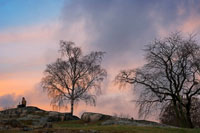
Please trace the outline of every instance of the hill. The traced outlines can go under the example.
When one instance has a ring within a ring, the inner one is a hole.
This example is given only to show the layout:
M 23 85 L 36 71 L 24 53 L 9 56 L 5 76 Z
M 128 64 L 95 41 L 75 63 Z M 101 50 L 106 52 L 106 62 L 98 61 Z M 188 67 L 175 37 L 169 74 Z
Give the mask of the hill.
M 24 108 L 16 108 L 0 111 L 0 132 L 10 132 L 17 133 L 26 132 L 37 132 L 42 133 L 44 132 L 61 133 L 65 132 L 70 133 L 125 133 L 123 132 L 130 133 L 146 133 L 144 132 L 153 133 L 166 133 L 170 132 L 177 133 L 192 132 L 196 133 L 200 132 L 200 129 L 186 129 L 173 127 L 150 121 L 140 120 L 136 120 L 116 117 L 98 113 L 86 112 L 82 114 L 81 119 L 75 116 L 73 116 L 69 113 L 63 113 L 52 111 L 46 111 L 33 106 L 29 106 Z
M 52 111 L 46 111 L 33 106 L 27 106 L 29 107 L 19 108 L 14 108 L 1 111 L 0 112 L 0 130 L 5 130 L 15 128 L 21 128 L 24 130 L 29 130 L 43 128 L 48 127 L 52 127 L 52 122 L 66 121 L 71 120 L 79 120 L 79 118 L 75 116 L 71 116 L 71 114 L 69 113 L 63 113 Z

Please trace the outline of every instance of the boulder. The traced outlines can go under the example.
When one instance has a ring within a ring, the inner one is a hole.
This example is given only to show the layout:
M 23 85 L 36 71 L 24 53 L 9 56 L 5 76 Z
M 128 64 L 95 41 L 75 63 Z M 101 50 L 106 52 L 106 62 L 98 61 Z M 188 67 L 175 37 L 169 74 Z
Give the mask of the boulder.
M 72 117 L 71 113 L 65 113 L 64 115 L 64 119 L 65 121 L 74 120 L 80 120 L 80 118 L 76 116 L 73 115 Z
M 19 128 L 22 127 L 22 124 L 18 121 L 14 119 L 9 119 L 11 120 L 4 121 L 4 125 L 8 125 L 14 128 L 18 128 L 17 127 Z
M 44 128 L 52 128 L 53 126 L 51 122 L 48 122 L 44 124 L 43 127 Z
M 81 121 L 82 120 L 86 122 L 93 122 L 107 120 L 114 118 L 112 116 L 98 113 L 86 112 L 84 112 L 81 117 Z
M 59 112 L 51 111 L 50 111 L 48 115 L 51 116 L 58 116 L 60 113 Z
M 24 128 L 23 126 L 23 131 L 30 131 L 34 129 L 26 126 Z

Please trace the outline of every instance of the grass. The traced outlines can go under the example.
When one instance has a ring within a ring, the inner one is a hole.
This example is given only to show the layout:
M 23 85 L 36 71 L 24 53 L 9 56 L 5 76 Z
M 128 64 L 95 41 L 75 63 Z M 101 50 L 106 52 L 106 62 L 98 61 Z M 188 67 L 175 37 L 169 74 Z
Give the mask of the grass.
M 100 122 L 96 123 L 84 123 L 84 122 L 80 120 L 78 121 L 73 121 L 63 122 L 59 122 L 54 124 L 54 128 L 59 129 L 78 130 L 76 131 L 84 130 L 88 131 L 89 130 L 94 130 L 99 131 L 103 133 L 200 133 L 200 129 L 190 129 L 180 128 L 176 128 L 152 127 L 140 127 L 136 126 L 120 125 L 100 125 Z
M 155 127 L 149 127 L 145 126 L 141 127 L 137 126 L 119 125 L 101 125 L 101 122 L 90 123 L 86 123 L 80 120 L 75 120 L 77 121 L 69 121 L 61 122 L 57 122 L 53 124 L 53 128 L 47 129 L 41 129 L 30 131 L 29 132 L 33 133 L 37 132 L 40 133 L 50 131 L 48 132 L 64 133 L 62 132 L 73 133 L 78 133 L 81 131 L 79 130 L 89 131 L 93 130 L 98 131 L 101 133 L 200 133 L 200 129 L 195 129 L 177 128 L 173 128 Z M 20 129 L 12 129 L 14 130 L 10 130 L 9 129 L 9 133 L 19 133 L 24 132 Z M 0 133 L 7 133 L 8 131 L 0 131 Z

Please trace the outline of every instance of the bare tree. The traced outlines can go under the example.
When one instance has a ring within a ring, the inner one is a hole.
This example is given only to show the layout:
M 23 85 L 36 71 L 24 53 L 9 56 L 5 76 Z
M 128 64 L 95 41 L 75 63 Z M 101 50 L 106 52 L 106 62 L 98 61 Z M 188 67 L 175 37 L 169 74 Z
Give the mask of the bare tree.
M 127 84 L 133 84 L 135 89 L 140 91 L 139 99 L 137 102 L 140 108 L 139 111 L 140 116 L 144 116 L 149 114 L 156 109 L 161 109 L 170 103 L 173 103 L 174 110 L 176 114 L 177 119 L 179 123 L 182 127 L 188 127 L 192 128 L 193 126 L 191 119 L 191 110 L 192 98 L 197 97 L 200 93 L 200 47 L 192 35 L 187 38 L 182 37 L 179 33 L 175 33 L 166 38 L 162 40 L 156 40 L 152 43 L 146 46 L 145 53 L 146 51 L 146 64 L 142 67 L 137 69 L 121 71 L 116 77 L 116 81 L 120 83 L 120 85 Z M 183 102 L 183 99 L 186 99 L 186 102 Z
M 52 98 L 51 105 L 61 107 L 61 106 L 65 106 L 70 103 L 71 105 L 71 114 L 73 115 L 74 108 L 73 110 L 73 108 L 75 103 L 77 103 L 81 100 L 85 101 L 85 102 L 90 104 L 95 105 L 95 101 L 96 97 L 94 93 L 95 92 L 100 92 L 101 88 L 101 83 L 105 77 L 106 75 L 106 70 L 101 67 L 102 55 L 103 57 L 104 52 L 91 52 L 90 54 L 83 56 L 82 53 L 81 49 L 79 47 L 75 47 L 73 42 L 60 41 L 60 48 L 59 52 L 61 53 L 61 58 L 58 58 L 55 63 L 49 64 L 48 64 L 46 69 L 44 73 L 45 75 L 41 82 L 42 83 L 42 87 L 47 91 L 49 96 Z

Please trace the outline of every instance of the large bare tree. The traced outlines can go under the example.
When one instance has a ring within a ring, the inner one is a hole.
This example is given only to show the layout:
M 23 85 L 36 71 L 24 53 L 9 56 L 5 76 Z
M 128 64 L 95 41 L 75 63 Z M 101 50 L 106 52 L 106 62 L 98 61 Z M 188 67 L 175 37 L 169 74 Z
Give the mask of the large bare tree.
M 61 41 L 60 44 L 60 48 L 59 52 L 61 53 L 61 58 L 58 58 L 55 63 L 49 64 L 48 64 L 44 74 L 45 75 L 41 81 L 43 89 L 47 91 L 49 96 L 52 98 L 51 104 L 54 106 L 59 106 L 57 107 L 65 106 L 70 103 L 71 105 L 71 114 L 73 115 L 74 108 L 74 104 L 79 102 L 81 100 L 85 101 L 85 102 L 90 104 L 95 105 L 96 94 L 98 94 L 95 92 L 100 92 L 101 88 L 101 83 L 105 77 L 106 75 L 106 70 L 101 67 L 101 63 L 104 52 L 91 52 L 90 54 L 83 56 L 81 49 L 79 47 L 75 47 L 75 44 L 72 42 Z
M 171 103 L 173 104 L 174 110 L 180 126 L 184 127 L 188 127 L 192 128 L 193 126 L 191 119 L 191 112 L 192 98 L 198 97 L 200 94 L 200 47 L 197 42 L 191 34 L 188 38 L 183 37 L 180 33 L 175 33 L 166 38 L 154 41 L 150 44 L 145 47 L 146 59 L 146 63 L 141 68 L 121 71 L 116 77 L 116 81 L 120 83 L 120 85 L 133 84 L 135 89 L 140 91 L 139 100 L 138 98 L 137 102 L 139 106 L 139 115 L 142 116 L 149 114 L 156 109 L 161 109 Z M 182 102 L 184 98 L 186 101 Z

